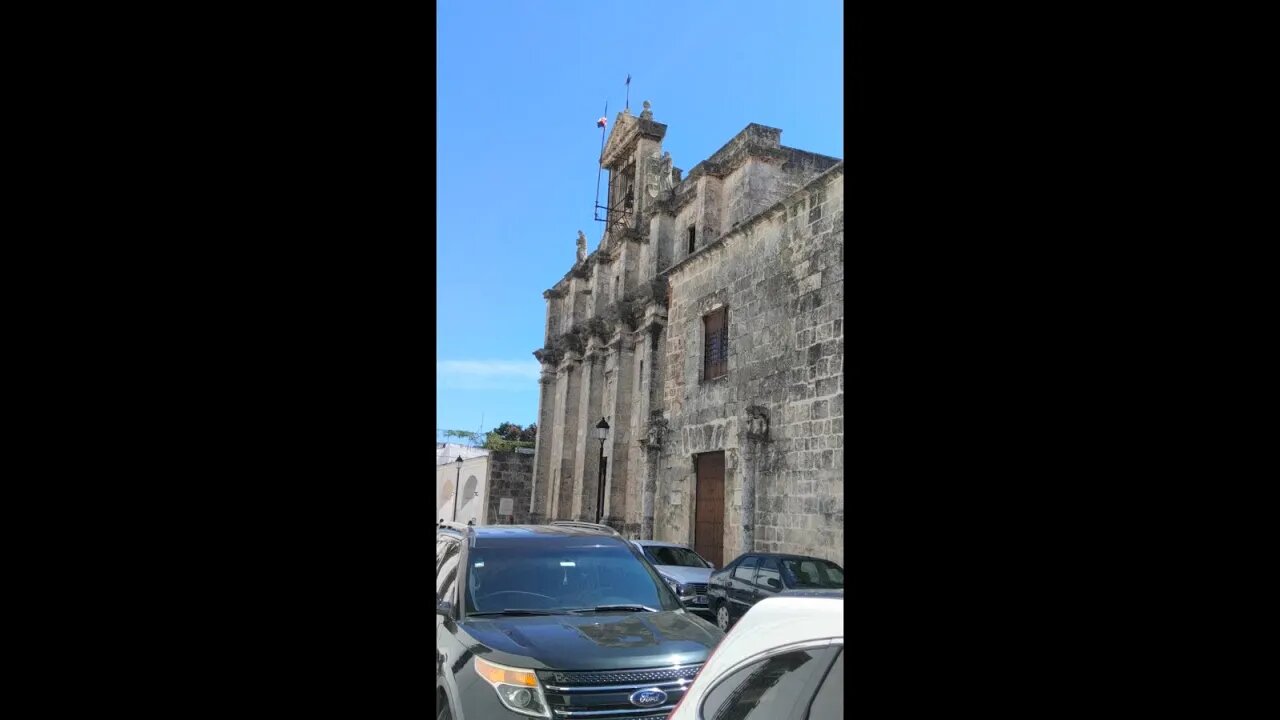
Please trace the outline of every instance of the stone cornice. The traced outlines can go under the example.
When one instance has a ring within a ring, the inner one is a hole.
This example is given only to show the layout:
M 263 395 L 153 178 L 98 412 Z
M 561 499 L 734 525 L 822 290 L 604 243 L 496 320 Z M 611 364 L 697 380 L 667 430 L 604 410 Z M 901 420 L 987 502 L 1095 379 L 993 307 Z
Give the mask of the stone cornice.
M 844 161 L 841 160 L 774 204 L 740 223 L 711 242 L 699 248 L 693 253 L 674 263 L 658 275 L 665 276 L 681 271 L 692 262 L 721 246 L 730 239 L 744 233 L 779 212 L 786 213 L 786 208 L 797 195 L 808 192 L 817 185 L 824 185 L 844 171 Z

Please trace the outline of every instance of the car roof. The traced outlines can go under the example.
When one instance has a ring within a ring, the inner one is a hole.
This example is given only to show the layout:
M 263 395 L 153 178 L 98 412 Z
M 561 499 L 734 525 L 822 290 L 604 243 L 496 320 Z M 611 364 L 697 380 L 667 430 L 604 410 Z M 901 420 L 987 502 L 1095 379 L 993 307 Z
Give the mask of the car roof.
M 759 557 L 774 557 L 782 559 L 814 560 L 831 563 L 838 566 L 838 563 L 828 559 L 815 556 L 809 556 L 786 553 L 780 553 L 758 552 L 753 551 L 744 553 L 732 562 L 736 562 L 741 559 L 748 556 Z
M 653 540 L 632 540 L 631 542 L 636 545 L 644 547 L 676 547 L 690 549 L 688 545 L 676 542 Z
M 808 597 L 827 598 L 844 599 L 844 589 L 807 589 L 794 589 L 781 591 L 778 595 L 792 597 Z
M 726 669 L 744 660 L 774 648 L 803 642 L 835 638 L 843 639 L 844 603 L 842 595 L 838 597 L 829 596 L 819 597 L 792 595 L 779 595 L 766 598 L 751 607 L 716 648 L 710 660 L 699 673 L 714 679 Z
M 590 527 L 563 525 L 493 525 L 491 526 L 475 526 L 468 529 L 472 547 L 490 547 L 511 542 L 529 542 L 552 541 L 579 538 L 590 538 L 595 541 L 621 545 L 626 543 L 625 539 L 613 533 Z

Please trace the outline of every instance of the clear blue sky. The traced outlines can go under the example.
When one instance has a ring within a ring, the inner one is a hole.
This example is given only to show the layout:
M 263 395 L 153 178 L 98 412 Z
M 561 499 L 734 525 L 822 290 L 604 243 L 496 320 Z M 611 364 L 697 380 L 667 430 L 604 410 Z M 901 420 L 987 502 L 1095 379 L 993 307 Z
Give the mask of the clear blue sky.
M 466 429 L 487 431 L 505 420 L 526 425 L 538 419 L 538 365 L 531 353 L 542 345 L 546 307 L 542 294 L 574 264 L 576 231 L 583 229 L 594 252 L 604 227 L 593 219 L 601 135 L 595 123 L 608 99 L 610 129 L 624 104 L 626 75 L 631 74 L 631 110 L 638 116 L 642 100 L 650 100 L 655 120 L 668 126 L 663 146 L 686 173 L 751 122 L 781 128 L 783 145 L 843 158 L 843 9 L 839 0 L 645 2 L 554 0 L 441 0 L 437 5 L 437 430 Z

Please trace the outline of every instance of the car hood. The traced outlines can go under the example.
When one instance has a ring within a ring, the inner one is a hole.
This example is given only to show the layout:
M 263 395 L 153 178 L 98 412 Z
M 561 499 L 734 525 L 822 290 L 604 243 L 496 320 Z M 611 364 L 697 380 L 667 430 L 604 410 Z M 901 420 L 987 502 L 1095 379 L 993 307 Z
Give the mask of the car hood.
M 698 568 L 683 566 L 657 565 L 656 569 L 662 574 L 673 579 L 682 584 L 691 583 L 708 583 L 712 570 L 709 568 Z
M 588 669 L 622 669 L 703 663 L 724 634 L 715 626 L 684 611 L 657 612 L 600 613 L 575 615 L 488 617 L 464 620 L 460 627 L 476 642 L 471 647 L 472 652 L 492 661 L 513 666 L 567 670 Z

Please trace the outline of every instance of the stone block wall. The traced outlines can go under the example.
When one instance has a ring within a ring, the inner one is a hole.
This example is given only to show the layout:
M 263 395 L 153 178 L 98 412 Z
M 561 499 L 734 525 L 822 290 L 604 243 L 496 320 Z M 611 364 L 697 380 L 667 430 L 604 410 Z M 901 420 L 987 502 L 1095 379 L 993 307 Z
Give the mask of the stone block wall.
M 531 451 L 517 452 L 491 452 L 488 459 L 487 504 L 484 524 L 526 524 L 530 522 L 529 503 L 533 487 L 533 473 L 535 454 Z M 511 498 L 513 507 L 512 516 L 499 516 L 500 502 L 502 498 Z
M 839 300 L 843 294 L 843 169 L 841 165 L 819 176 L 785 199 L 671 270 L 672 301 L 668 323 L 664 404 L 673 434 L 664 452 L 659 489 L 658 537 L 685 540 L 690 536 L 694 495 L 694 454 L 722 450 L 726 459 L 724 561 L 750 550 L 811 554 L 843 563 L 843 316 Z M 728 376 L 709 380 L 702 377 L 703 316 L 720 307 L 727 307 L 729 335 Z M 747 407 L 762 407 L 769 418 L 768 440 L 760 442 L 747 438 Z M 745 492 L 753 492 L 754 518 L 742 517 Z

